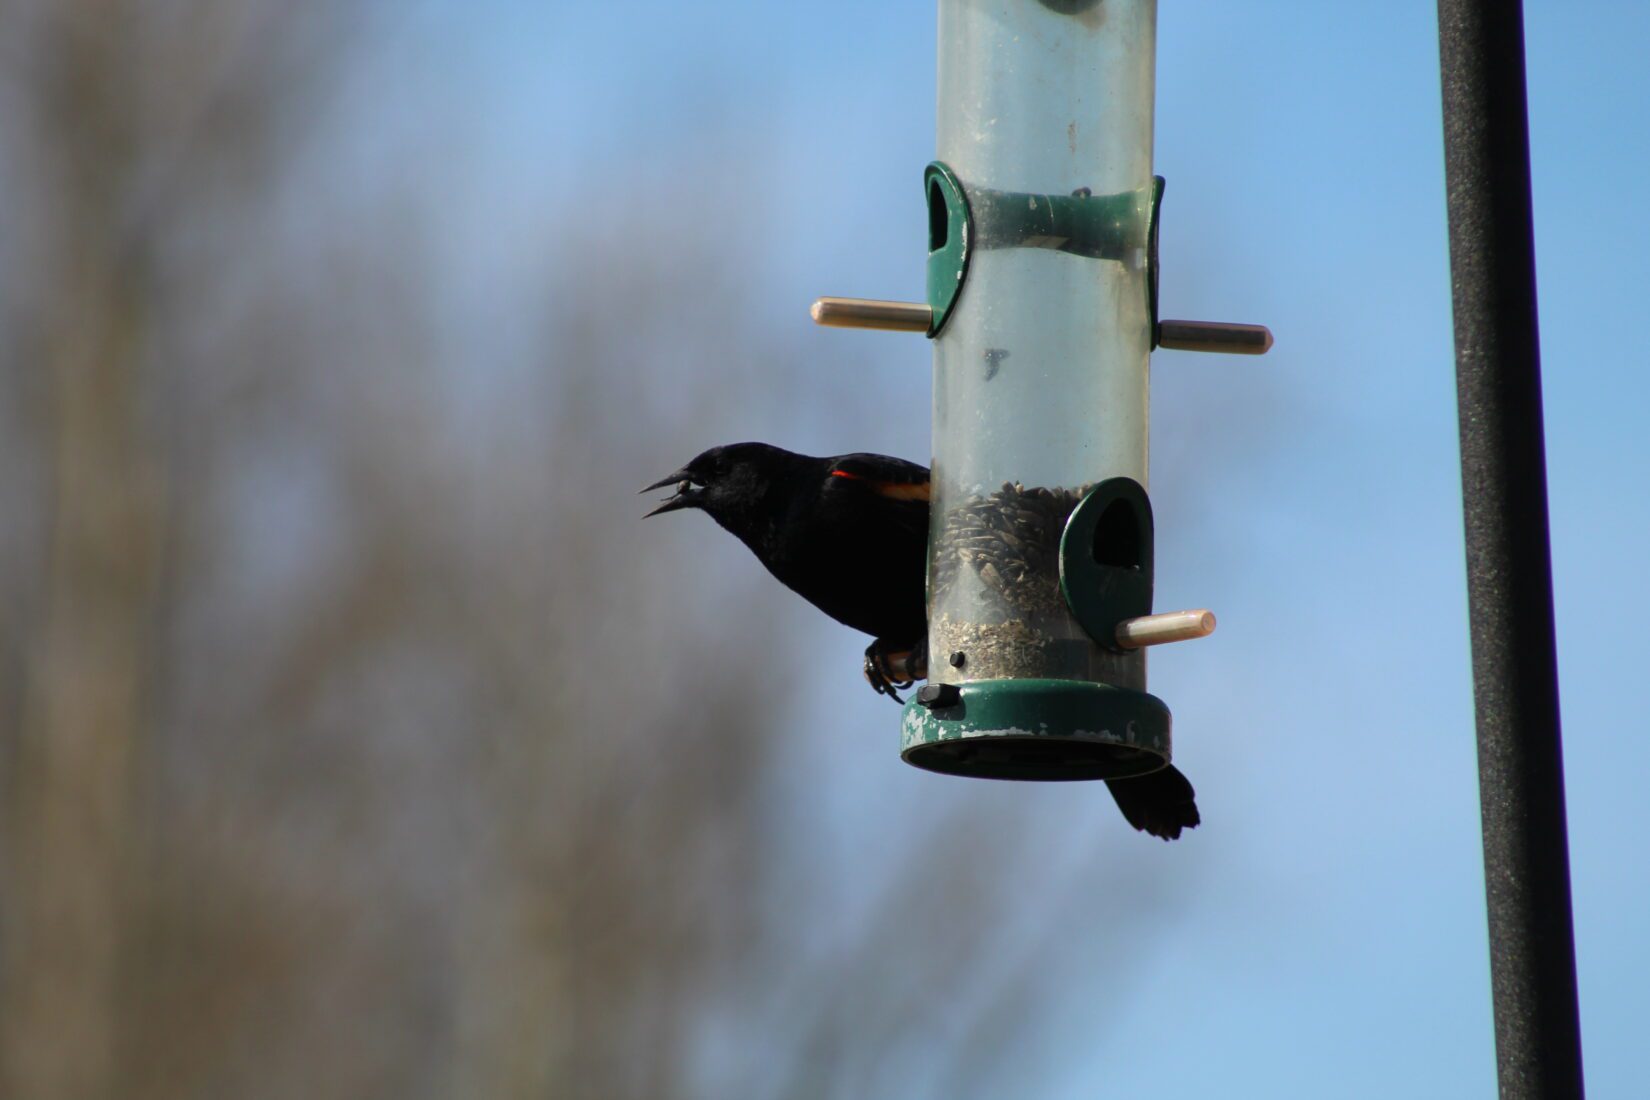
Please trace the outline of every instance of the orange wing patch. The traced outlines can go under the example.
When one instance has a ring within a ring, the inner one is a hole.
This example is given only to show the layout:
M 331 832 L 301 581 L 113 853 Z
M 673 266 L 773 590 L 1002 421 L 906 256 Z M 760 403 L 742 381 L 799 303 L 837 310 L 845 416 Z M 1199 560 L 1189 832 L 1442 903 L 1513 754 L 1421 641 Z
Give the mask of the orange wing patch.
M 864 481 L 867 486 L 880 495 L 897 500 L 929 502 L 930 498 L 930 482 L 898 482 L 871 479 L 845 470 L 831 470 L 831 476 L 854 481 Z
M 898 500 L 929 502 L 930 498 L 930 483 L 916 483 L 874 482 L 873 486 L 878 493 L 887 497 Z

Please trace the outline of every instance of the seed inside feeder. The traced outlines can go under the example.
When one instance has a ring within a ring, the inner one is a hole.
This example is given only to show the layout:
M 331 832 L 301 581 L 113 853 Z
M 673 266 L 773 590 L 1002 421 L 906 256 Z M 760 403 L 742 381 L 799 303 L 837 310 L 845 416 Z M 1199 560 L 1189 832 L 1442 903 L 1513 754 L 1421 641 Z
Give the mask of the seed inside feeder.
M 1063 613 L 1064 603 L 1058 588 L 1058 545 L 1067 519 L 1087 489 L 1027 488 L 1018 483 L 1005 483 L 1001 489 L 986 496 L 971 497 L 945 513 L 938 542 L 946 551 L 936 560 L 933 584 L 937 603 L 943 603 L 965 568 L 981 578 L 1007 610 L 1040 614 Z
M 1059 586 L 1059 545 L 1068 517 L 1090 488 L 1046 488 L 1009 482 L 993 493 L 970 497 L 944 513 L 938 537 L 932 582 L 933 607 L 938 611 L 931 625 L 931 644 L 936 652 L 966 652 L 968 679 L 1067 677 L 1104 680 L 1124 685 L 1142 677 L 1143 665 L 1136 659 L 1109 652 L 1096 645 L 1070 615 Z
M 964 618 L 943 611 L 936 619 L 934 644 L 943 652 L 961 650 L 970 655 L 969 672 L 971 679 L 1047 675 L 1052 662 L 1064 663 L 1053 650 L 1086 641 L 1066 628 L 1070 623 L 1058 585 L 1058 547 L 1067 517 L 1082 497 L 1082 490 L 1034 488 L 1010 481 L 993 493 L 971 497 L 944 514 L 933 583 L 936 608 L 955 608 L 959 600 L 974 604 Z

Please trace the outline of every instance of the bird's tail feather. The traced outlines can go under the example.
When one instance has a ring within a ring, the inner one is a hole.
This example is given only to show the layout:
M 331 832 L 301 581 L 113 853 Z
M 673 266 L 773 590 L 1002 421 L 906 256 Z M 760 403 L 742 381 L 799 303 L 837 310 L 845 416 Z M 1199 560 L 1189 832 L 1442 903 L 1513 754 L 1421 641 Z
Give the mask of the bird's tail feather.
M 1107 781 L 1107 785 L 1124 816 L 1134 828 L 1165 840 L 1177 839 L 1185 828 L 1195 828 L 1201 821 L 1195 802 L 1195 791 L 1185 776 L 1171 765 L 1160 770 L 1138 777 Z

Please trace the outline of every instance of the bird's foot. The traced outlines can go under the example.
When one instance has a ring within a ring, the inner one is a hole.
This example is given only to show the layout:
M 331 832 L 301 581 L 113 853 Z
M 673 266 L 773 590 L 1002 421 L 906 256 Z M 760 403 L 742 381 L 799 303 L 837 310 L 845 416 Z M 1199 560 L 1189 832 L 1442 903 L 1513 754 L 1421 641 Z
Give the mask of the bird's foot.
M 878 694 L 888 695 L 897 703 L 904 703 L 897 690 L 910 689 L 918 679 L 926 679 L 926 658 L 927 644 L 925 636 L 912 646 L 896 649 L 884 639 L 875 640 L 866 650 L 863 670 L 866 680 Z

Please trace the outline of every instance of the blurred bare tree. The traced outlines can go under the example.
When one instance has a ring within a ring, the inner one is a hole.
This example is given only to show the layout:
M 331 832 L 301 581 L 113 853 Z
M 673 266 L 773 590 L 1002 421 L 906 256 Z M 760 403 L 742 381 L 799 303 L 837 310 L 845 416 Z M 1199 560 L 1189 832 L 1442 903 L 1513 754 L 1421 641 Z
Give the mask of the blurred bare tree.
M 769 765 L 778 715 L 748 684 L 750 652 L 784 668 L 792 643 L 762 610 L 783 597 L 752 573 L 682 585 L 634 536 L 634 486 L 657 475 L 636 445 L 683 414 L 636 398 L 639 370 L 767 357 L 690 303 L 738 293 L 714 278 L 729 239 L 686 218 L 659 224 L 563 218 L 541 233 L 545 309 L 508 352 L 445 320 L 434 270 L 444 202 L 440 175 L 406 172 L 395 187 L 360 196 L 324 132 L 390 13 L 370 5 L 178 0 L 0 0 L 0 604 L 0 1093 L 9 1098 L 865 1096 L 914 1041 L 973 1053 L 1025 1026 L 1046 936 L 1009 955 L 1015 972 L 958 960 L 998 955 L 987 934 L 1016 911 L 990 870 L 1025 858 L 1027 838 L 988 810 L 911 829 L 898 883 L 827 951 L 802 952 L 767 898 L 797 875 L 769 839 Z M 745 1030 L 740 1058 L 707 1059 L 705 1031 L 716 1008 Z M 970 1072 L 898 1068 L 911 1092 L 969 1093 Z M 940 1003 L 967 1005 L 950 1038 L 917 1033 Z M 476 404 L 475 347 L 507 395 Z M 912 924 L 907 913 L 949 910 L 939 925 Z M 668 257 L 641 246 L 671 233 Z

